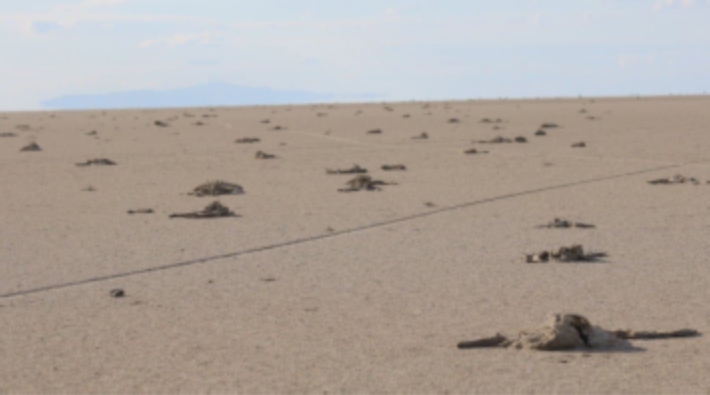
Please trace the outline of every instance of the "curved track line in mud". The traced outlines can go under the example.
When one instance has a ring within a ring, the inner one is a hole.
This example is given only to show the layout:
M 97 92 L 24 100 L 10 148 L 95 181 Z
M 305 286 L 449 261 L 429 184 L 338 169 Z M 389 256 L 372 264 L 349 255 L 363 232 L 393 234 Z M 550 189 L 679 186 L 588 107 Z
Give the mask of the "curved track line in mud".
M 0 294 L 0 298 L 9 298 L 40 293 L 94 283 L 184 267 L 230 258 L 293 246 L 361 232 L 406 222 L 447 212 L 518 197 L 612 180 L 679 167 L 685 164 L 676 164 L 645 169 L 613 175 L 595 178 L 505 194 L 432 210 L 399 218 L 377 222 L 367 225 L 315 236 L 306 237 L 284 242 L 228 253 L 189 260 L 171 263 L 159 266 L 125 272 L 94 277 L 73 281 Z M 696 162 L 707 162 L 706 160 Z

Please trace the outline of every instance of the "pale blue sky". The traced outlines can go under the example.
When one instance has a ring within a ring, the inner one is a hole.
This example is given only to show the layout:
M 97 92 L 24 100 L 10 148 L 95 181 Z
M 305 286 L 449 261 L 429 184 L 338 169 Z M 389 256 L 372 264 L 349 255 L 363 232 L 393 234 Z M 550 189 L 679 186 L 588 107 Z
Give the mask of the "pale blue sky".
M 233 84 L 337 94 L 342 97 L 368 93 L 379 94 L 377 100 L 444 99 L 458 98 L 697 93 L 710 90 L 710 0 L 514 0 L 360 1 L 272 0 L 34 0 L 23 2 L 3 1 L 0 7 L 0 87 L 0 110 L 38 109 L 42 100 L 68 94 L 90 94 L 142 89 L 171 89 L 219 81 Z

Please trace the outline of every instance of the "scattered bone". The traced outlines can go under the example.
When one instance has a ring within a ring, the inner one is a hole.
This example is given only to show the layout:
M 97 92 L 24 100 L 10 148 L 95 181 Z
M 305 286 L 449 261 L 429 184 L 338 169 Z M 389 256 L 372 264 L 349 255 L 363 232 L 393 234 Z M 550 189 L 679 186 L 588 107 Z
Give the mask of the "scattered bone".
M 204 183 L 194 188 L 192 192 L 187 194 L 200 197 L 205 196 L 232 195 L 244 194 L 244 190 L 242 186 L 235 184 L 217 180 L 218 181 L 213 181 Z
M 276 157 L 275 155 L 266 153 L 262 151 L 257 151 L 256 156 L 255 154 L 256 159 L 275 159 Z
M 179 213 L 171 214 L 169 218 L 180 218 L 201 219 L 206 218 L 229 217 L 234 217 L 237 215 L 227 207 L 218 202 L 219 201 L 215 201 L 207 206 L 201 211 L 192 212 L 188 213 Z
M 464 153 L 468 155 L 477 154 L 485 154 L 489 152 L 487 151 L 480 151 L 474 148 L 470 148 L 470 149 L 464 151 Z
M 510 344 L 510 340 L 506 337 L 500 334 L 496 334 L 495 336 L 483 338 L 471 341 L 463 341 L 458 343 L 457 347 L 460 349 L 481 348 L 500 347 L 506 347 Z
M 481 140 L 477 142 L 482 143 L 489 143 L 493 144 L 508 143 L 512 143 L 513 141 L 512 139 L 501 137 L 503 136 L 496 136 L 496 137 L 489 140 Z
M 347 188 L 338 189 L 339 192 L 351 192 L 363 190 L 373 191 L 377 191 L 381 190 L 380 185 L 396 185 L 393 183 L 388 183 L 383 181 L 377 180 L 373 180 L 370 176 L 366 175 L 359 175 L 347 182 Z
M 457 346 L 460 349 L 500 347 L 546 351 L 556 351 L 582 349 L 596 349 L 600 350 L 619 349 L 628 349 L 633 346 L 627 340 L 632 339 L 659 339 L 689 337 L 695 337 L 701 335 L 698 331 L 691 329 L 685 329 L 669 332 L 608 331 L 600 327 L 592 325 L 586 317 L 576 314 L 553 314 L 541 328 L 520 331 L 517 336 L 513 338 L 498 334 L 492 337 L 488 337 L 470 341 L 459 342 Z
M 21 153 L 23 151 L 27 152 L 30 151 L 41 151 L 41 148 L 37 143 L 33 142 L 25 146 L 20 149 Z
M 540 127 L 544 129 L 557 128 L 559 127 L 559 125 L 555 123 L 543 123 Z
M 514 141 L 517 143 L 526 143 L 528 142 L 526 138 L 522 136 L 517 136 L 519 137 L 515 137 Z
M 168 127 L 169 125 L 168 123 L 158 120 L 154 122 L 154 125 L 160 127 Z
M 382 130 L 380 129 L 372 129 L 367 132 L 367 134 L 382 134 Z
M 235 143 L 243 144 L 247 144 L 260 142 L 260 140 L 259 138 L 247 137 L 243 137 L 245 138 L 240 138 L 236 140 L 235 139 Z
M 83 166 L 98 165 L 116 165 L 116 163 L 108 159 L 102 158 L 98 159 L 94 159 L 88 160 L 86 162 L 82 163 L 77 163 L 76 166 L 85 167 Z
M 572 144 L 571 147 L 578 148 L 582 148 L 586 147 L 586 143 L 584 142 L 579 142 Z
M 360 174 L 367 173 L 367 169 L 363 168 L 356 164 L 355 164 L 349 169 L 335 169 L 337 170 L 326 169 L 326 173 L 331 175 L 336 174 Z
M 422 134 L 412 137 L 412 139 L 428 139 L 429 137 L 429 135 L 425 132 L 420 133 Z
M 593 253 L 585 253 L 581 245 L 573 245 L 569 247 L 561 247 L 556 251 L 545 251 L 535 254 L 525 254 L 524 256 L 526 263 L 546 263 L 551 261 L 560 262 L 595 262 L 602 258 L 608 257 L 608 254 L 603 252 Z
M 693 177 L 686 177 L 678 174 L 674 176 L 667 178 L 662 178 L 648 181 L 648 183 L 656 185 L 659 184 L 678 184 L 691 183 L 695 185 L 699 185 L 699 181 Z
M 146 209 L 140 209 L 128 210 L 127 213 L 130 214 L 150 214 L 154 213 L 153 209 L 148 208 Z
M 0 138 L 10 137 L 14 137 L 18 136 L 14 133 L 10 132 L 3 132 L 5 133 L 0 133 Z
M 381 168 L 382 170 L 387 171 L 406 171 L 406 166 L 402 164 L 397 164 L 393 165 L 383 165 Z
M 535 132 L 535 136 L 546 136 L 546 134 L 547 134 L 545 130 L 541 129 L 539 129 L 539 130 Z
M 578 222 L 572 222 L 564 219 L 556 218 L 547 224 L 537 226 L 537 228 L 569 228 L 573 227 L 582 228 L 595 228 L 595 225 Z

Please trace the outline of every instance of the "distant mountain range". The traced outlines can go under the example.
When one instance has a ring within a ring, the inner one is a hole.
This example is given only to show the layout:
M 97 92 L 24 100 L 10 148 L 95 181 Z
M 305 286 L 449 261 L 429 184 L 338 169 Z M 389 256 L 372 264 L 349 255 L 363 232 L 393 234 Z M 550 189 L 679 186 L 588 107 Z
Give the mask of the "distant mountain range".
M 193 87 L 165 90 L 140 90 L 91 95 L 69 95 L 46 100 L 41 103 L 42 107 L 50 109 L 105 109 L 138 108 L 184 107 L 257 105 L 298 104 L 333 101 L 337 96 L 330 94 L 324 94 L 300 91 L 278 90 L 266 88 L 240 86 L 223 83 L 212 83 Z M 359 97 L 372 97 L 375 95 L 364 95 Z

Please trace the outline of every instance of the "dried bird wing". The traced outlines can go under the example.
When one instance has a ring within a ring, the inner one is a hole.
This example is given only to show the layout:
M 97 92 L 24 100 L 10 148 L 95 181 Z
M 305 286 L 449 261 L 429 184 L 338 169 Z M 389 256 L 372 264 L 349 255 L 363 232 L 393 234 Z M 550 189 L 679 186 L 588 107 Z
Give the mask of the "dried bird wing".
M 326 169 L 326 173 L 329 174 L 360 174 L 367 173 L 367 169 L 363 168 L 356 164 L 354 166 L 349 169 L 335 169 L 337 170 Z
M 153 209 L 147 208 L 149 209 L 142 209 L 128 210 L 127 213 L 130 214 L 150 214 L 154 213 Z
M 381 168 L 382 170 L 387 171 L 404 171 L 406 170 L 406 166 L 402 164 L 396 164 L 394 165 L 383 165 Z
M 363 190 L 376 191 L 382 190 L 377 186 L 382 185 L 393 185 L 393 183 L 390 183 L 379 180 L 373 180 L 370 176 L 366 175 L 360 175 L 345 183 L 349 187 L 345 188 L 338 189 L 339 192 L 351 192 Z

